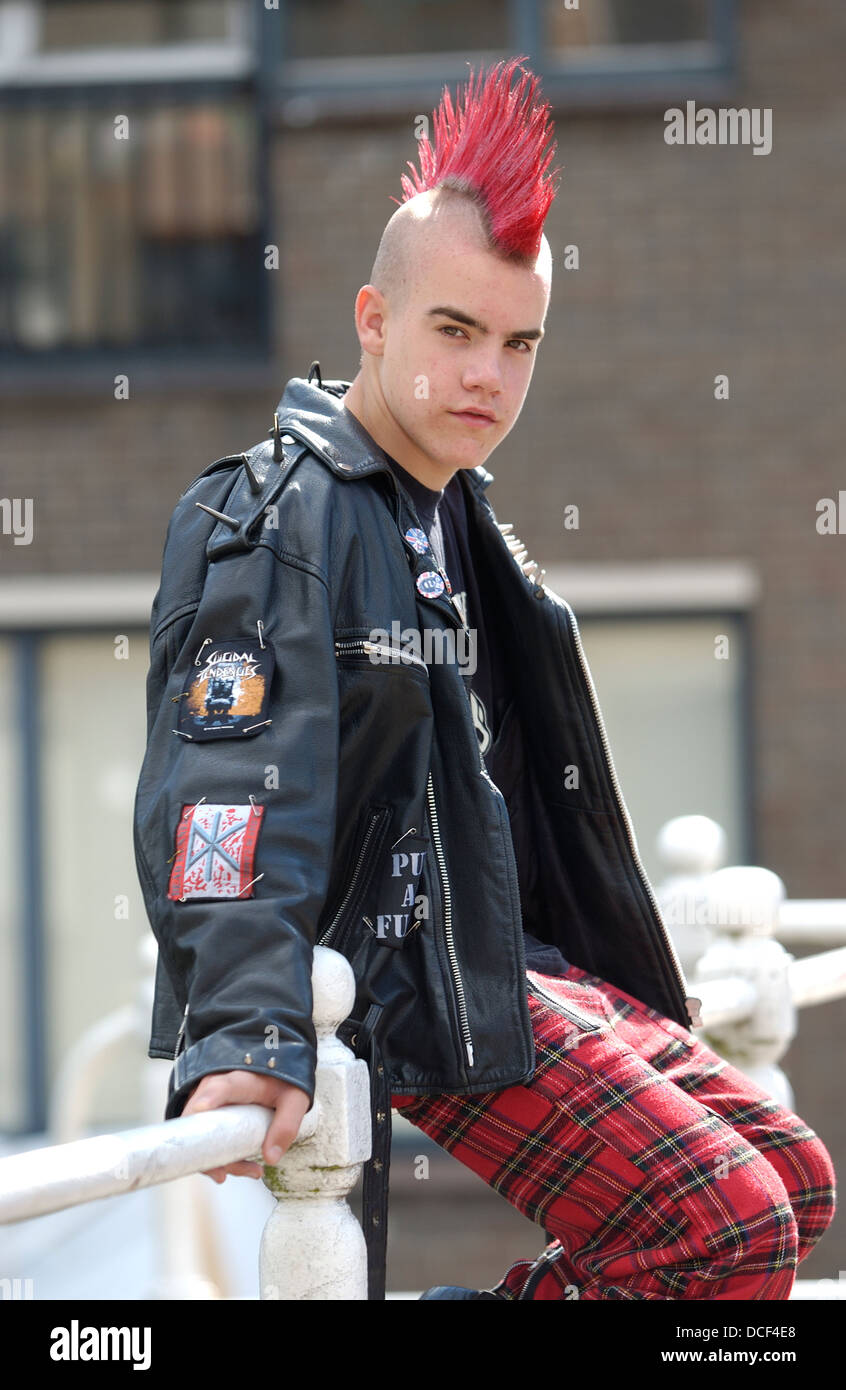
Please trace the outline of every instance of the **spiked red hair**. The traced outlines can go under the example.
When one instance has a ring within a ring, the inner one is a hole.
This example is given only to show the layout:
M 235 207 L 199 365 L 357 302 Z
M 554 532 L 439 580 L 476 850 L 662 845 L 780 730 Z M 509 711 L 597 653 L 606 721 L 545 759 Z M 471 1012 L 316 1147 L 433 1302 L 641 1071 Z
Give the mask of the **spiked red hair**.
M 400 175 L 405 197 L 392 200 L 400 204 L 423 191 L 444 187 L 468 193 L 485 209 L 491 245 L 506 257 L 533 261 L 539 251 L 544 220 L 558 189 L 554 180 L 560 169 L 546 173 L 556 150 L 548 105 L 535 102 L 538 78 L 521 67 L 522 76 L 514 90 L 510 90 L 511 79 L 522 57 L 496 63 L 483 80 L 481 73 L 475 82 L 473 70 L 455 109 L 445 86 L 439 107 L 433 114 L 435 137 L 434 150 L 427 136 L 419 141 L 420 173 L 407 161 L 412 176 Z

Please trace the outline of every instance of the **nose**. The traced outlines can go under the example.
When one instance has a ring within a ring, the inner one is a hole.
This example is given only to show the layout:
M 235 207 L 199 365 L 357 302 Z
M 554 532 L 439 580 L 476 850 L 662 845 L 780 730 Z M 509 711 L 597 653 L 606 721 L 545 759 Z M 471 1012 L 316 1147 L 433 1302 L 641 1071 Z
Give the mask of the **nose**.
M 488 345 L 479 344 L 465 363 L 462 378 L 462 385 L 468 392 L 474 389 L 492 395 L 501 392 L 503 384 L 501 367 L 497 345 L 492 343 Z

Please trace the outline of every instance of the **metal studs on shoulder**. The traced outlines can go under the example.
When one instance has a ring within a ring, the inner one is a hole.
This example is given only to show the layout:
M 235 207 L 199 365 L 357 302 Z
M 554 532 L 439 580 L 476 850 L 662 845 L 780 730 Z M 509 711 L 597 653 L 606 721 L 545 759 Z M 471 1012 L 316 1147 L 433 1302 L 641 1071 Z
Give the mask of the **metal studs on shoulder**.
M 241 457 L 243 461 L 244 470 L 252 493 L 257 494 L 262 491 L 262 484 L 252 467 L 246 454 L 242 452 Z
M 238 530 L 241 524 L 238 519 L 231 517 L 220 511 L 200 502 L 194 504 L 227 525 L 234 530 Z

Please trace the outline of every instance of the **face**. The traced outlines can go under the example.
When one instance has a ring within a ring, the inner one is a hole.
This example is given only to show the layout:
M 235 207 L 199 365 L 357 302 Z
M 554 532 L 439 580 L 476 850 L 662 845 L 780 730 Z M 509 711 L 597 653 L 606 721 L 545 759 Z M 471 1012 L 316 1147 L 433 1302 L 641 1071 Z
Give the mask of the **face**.
M 471 468 L 483 463 L 516 423 L 531 380 L 549 299 L 548 245 L 544 245 L 537 269 L 516 266 L 489 252 L 474 237 L 439 238 L 409 259 L 415 275 L 397 309 L 371 285 L 362 291 L 370 311 L 360 316 L 369 336 L 362 344 L 373 356 L 384 422 L 395 439 L 385 446 L 402 463 L 415 462 L 430 473 L 431 486 L 440 486 L 436 473 L 449 477 L 457 468 Z

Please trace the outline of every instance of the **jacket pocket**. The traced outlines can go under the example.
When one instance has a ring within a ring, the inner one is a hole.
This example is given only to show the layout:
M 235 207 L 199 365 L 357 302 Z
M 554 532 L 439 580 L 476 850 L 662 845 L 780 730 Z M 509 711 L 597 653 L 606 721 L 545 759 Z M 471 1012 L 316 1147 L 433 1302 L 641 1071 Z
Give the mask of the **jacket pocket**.
M 368 810 L 352 871 L 342 898 L 327 926 L 316 940 L 316 944 L 340 950 L 359 909 L 363 901 L 376 857 L 383 843 L 392 812 L 389 806 L 371 807 Z
M 413 671 L 427 681 L 429 680 L 429 669 L 425 662 L 410 648 L 391 643 L 380 643 L 365 637 L 335 639 L 335 654 L 339 662 L 352 664 L 367 669 L 389 671 L 393 668 L 401 667 Z

